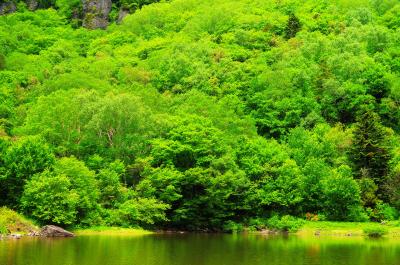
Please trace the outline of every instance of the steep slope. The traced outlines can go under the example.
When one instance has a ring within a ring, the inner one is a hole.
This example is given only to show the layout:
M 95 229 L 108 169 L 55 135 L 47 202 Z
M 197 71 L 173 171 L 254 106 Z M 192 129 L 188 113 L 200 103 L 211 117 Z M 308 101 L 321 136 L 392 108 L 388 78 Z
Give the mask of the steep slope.
M 318 219 L 357 221 L 396 219 L 400 205 L 399 127 L 400 121 L 400 67 L 399 2 L 392 0 L 379 1 L 217 0 L 177 0 L 146 5 L 126 17 L 120 25 L 111 22 L 105 30 L 90 30 L 76 26 L 65 14 L 69 8 L 24 10 L 0 17 L 0 136 L 0 203 L 18 209 L 42 222 L 87 226 L 92 225 L 153 226 L 203 230 L 218 229 L 234 230 L 242 224 L 258 226 L 283 221 L 274 215 L 282 216 L 283 220 L 293 220 L 288 215 L 299 217 L 312 216 Z M 102 17 L 93 21 L 93 27 L 107 24 L 105 13 L 97 13 L 97 5 L 109 8 L 98 1 L 96 5 L 86 2 L 86 9 Z M 110 17 L 117 17 L 121 6 L 111 7 Z

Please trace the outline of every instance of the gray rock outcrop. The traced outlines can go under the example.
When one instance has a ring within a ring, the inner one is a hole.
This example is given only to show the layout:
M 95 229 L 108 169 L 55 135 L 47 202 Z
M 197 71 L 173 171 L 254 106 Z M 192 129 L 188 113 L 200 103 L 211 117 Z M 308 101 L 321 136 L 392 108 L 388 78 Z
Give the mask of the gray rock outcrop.
M 6 1 L 8 2 L 1 2 L 0 5 L 0 15 L 3 15 L 15 12 L 16 11 L 16 7 L 15 3 L 11 1 Z
M 121 7 L 119 11 L 118 16 L 117 23 L 120 24 L 125 17 L 130 13 L 129 10 L 125 9 Z
M 33 11 L 37 9 L 39 4 L 38 0 L 26 0 L 26 4 L 29 10 Z
M 105 29 L 109 24 L 109 15 L 111 11 L 112 7 L 112 0 L 81 0 L 82 4 L 82 9 L 76 10 L 73 11 L 72 18 L 82 20 L 82 25 L 89 29 L 99 29 L 97 28 Z M 17 11 L 16 0 L 0 0 L 0 15 L 5 15 Z M 33 11 L 39 8 L 46 8 L 50 6 L 40 4 L 40 0 L 25 0 L 26 5 L 29 10 Z M 121 7 L 118 16 L 117 22 L 120 23 L 127 14 L 129 14 L 129 10 Z
M 52 225 L 47 225 L 43 227 L 40 232 L 40 235 L 46 237 L 74 237 L 74 234 L 59 227 Z
M 109 25 L 109 13 L 111 12 L 112 4 L 112 0 L 83 0 L 83 14 L 84 12 L 83 26 L 90 29 L 105 28 Z
M 0 15 L 3 15 L 11 13 L 16 12 L 17 8 L 16 3 L 16 1 L 10 0 L 8 1 L 0 1 Z M 39 5 L 39 4 L 38 0 L 25 0 L 26 4 L 29 10 L 33 11 L 37 9 Z

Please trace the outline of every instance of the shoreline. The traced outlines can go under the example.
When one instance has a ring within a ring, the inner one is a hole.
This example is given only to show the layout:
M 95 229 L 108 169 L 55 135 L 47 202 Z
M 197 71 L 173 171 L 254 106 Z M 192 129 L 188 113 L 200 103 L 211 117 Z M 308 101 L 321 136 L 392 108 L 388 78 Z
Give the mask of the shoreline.
M 293 235 L 301 237 L 371 237 L 363 230 L 372 229 L 378 229 L 385 228 L 386 233 L 378 237 L 400 238 L 400 225 L 396 222 L 390 222 L 383 224 L 379 223 L 367 222 L 329 222 L 321 221 L 315 222 L 311 221 L 307 221 L 297 232 L 289 232 L 272 229 L 265 229 L 256 231 L 252 231 L 247 229 L 236 234 L 274 235 Z M 228 234 L 230 233 L 218 232 L 190 231 L 180 230 L 146 230 L 139 228 L 107 227 L 104 226 L 100 227 L 95 227 L 80 229 L 75 229 L 71 231 L 77 236 L 94 235 L 100 235 L 137 236 L 155 234 Z
M 382 223 L 364 222 L 358 223 L 346 222 L 306 221 L 304 225 L 296 232 L 281 231 L 274 229 L 270 229 L 254 230 L 246 229 L 243 231 L 235 234 L 273 235 L 293 235 L 301 237 L 340 237 L 344 238 L 349 237 L 379 237 L 400 239 L 400 222 L 393 222 Z M 207 233 L 207 232 L 192 231 L 154 230 L 147 230 L 140 228 L 131 228 L 115 227 L 100 226 L 94 227 L 73 229 L 69 230 L 76 236 L 90 236 L 94 235 L 115 236 L 139 236 L 155 234 L 176 234 Z M 8 234 L 0 234 L 0 239 L 19 239 L 25 237 L 41 237 L 34 231 L 19 231 Z M 376 236 L 369 235 L 366 231 L 385 231 Z M 212 232 L 218 234 L 223 234 L 223 232 Z
M 364 222 L 331 222 L 319 221 L 317 222 L 307 221 L 295 234 L 299 236 L 312 236 L 310 235 L 319 236 L 344 237 L 381 237 L 400 238 L 400 227 L 398 222 L 396 221 L 384 223 Z M 373 234 L 374 231 L 379 231 L 383 234 L 377 235 Z
M 111 227 L 101 226 L 99 227 L 94 227 L 78 229 L 73 229 L 72 232 L 77 236 L 101 235 L 108 235 L 129 236 L 140 236 L 144 235 L 155 234 L 156 232 L 154 231 L 146 230 L 139 228 L 131 228 L 115 227 Z

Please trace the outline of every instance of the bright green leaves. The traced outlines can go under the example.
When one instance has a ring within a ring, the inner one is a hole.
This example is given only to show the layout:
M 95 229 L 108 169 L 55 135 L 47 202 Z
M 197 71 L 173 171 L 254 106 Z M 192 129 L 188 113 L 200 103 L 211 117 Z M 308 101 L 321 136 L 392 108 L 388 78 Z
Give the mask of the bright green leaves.
M 244 170 L 247 176 L 254 181 L 261 179 L 267 175 L 268 171 L 272 167 L 277 167 L 281 166 L 283 162 L 290 159 L 288 151 L 285 147 L 274 140 L 269 141 L 260 137 L 253 139 L 241 139 L 236 150 L 236 155 L 237 163 L 242 170 Z
M 57 161 L 57 162 L 54 166 L 54 173 L 58 175 L 65 175 L 70 179 L 72 186 L 76 189 L 79 194 L 79 198 L 78 211 L 80 217 L 85 218 L 88 213 L 96 209 L 99 196 L 100 192 L 97 186 L 97 181 L 95 177 L 95 173 L 89 170 L 82 161 L 80 161 L 73 157 L 68 158 L 63 158 Z
M 65 225 L 70 225 L 78 223 L 82 225 L 91 225 L 100 224 L 99 208 L 98 201 L 100 192 L 94 172 L 89 170 L 84 163 L 73 157 L 69 158 L 62 158 L 55 163 L 51 170 L 47 170 L 34 176 L 25 186 L 21 201 L 21 208 L 28 214 L 33 216 L 43 223 L 47 222 Z
M 400 208 L 398 145 L 400 88 L 400 59 L 398 25 L 398 0 L 366 1 L 360 0 L 308 1 L 177 0 L 171 1 L 135 0 L 113 1 L 113 20 L 120 9 L 134 11 L 118 25 L 110 25 L 107 30 L 86 30 L 79 27 L 80 0 L 43 2 L 42 8 L 54 3 L 57 10 L 20 11 L 0 18 L 0 161 L 1 203 L 23 208 L 25 212 L 42 222 L 83 226 L 94 225 L 153 226 L 193 229 L 238 229 L 250 219 L 290 214 L 302 217 L 306 213 L 323 215 L 332 220 L 363 220 L 365 207 L 373 220 L 395 217 L 387 203 Z M 27 136 L 42 136 L 43 140 Z
M 79 14 L 81 6 L 81 1 L 77 0 L 56 0 L 55 2 L 55 6 L 57 7 L 60 14 L 68 18 L 71 18 L 74 14 L 76 17 L 78 13 Z
M 95 144 L 102 154 L 111 151 L 117 157 L 123 159 L 134 156 L 144 151 L 146 147 L 146 138 L 152 135 L 154 128 L 154 123 L 152 115 L 148 107 L 143 104 L 139 98 L 129 94 L 119 94 L 115 95 L 111 93 L 94 104 L 96 110 L 87 125 L 87 130 L 90 144 Z
M 151 153 L 155 165 L 171 165 L 181 169 L 187 169 L 198 166 L 203 167 L 209 167 L 214 160 L 224 155 L 227 151 L 222 140 L 222 132 L 212 126 L 208 120 L 193 116 L 187 119 L 180 121 L 167 135 L 166 139 L 157 139 L 152 142 L 152 149 Z
M 167 221 L 165 214 L 165 212 L 169 207 L 168 205 L 161 202 L 155 199 L 149 198 L 139 198 L 125 201 L 119 208 L 119 218 L 121 218 L 117 221 L 124 225 L 135 225 L 135 224 L 147 226 L 148 225 L 152 225 L 157 222 Z
M 400 26 L 400 6 L 398 3 L 397 5 L 393 7 L 393 8 L 386 12 L 383 18 L 384 23 L 386 24 L 388 28 L 393 29 L 398 29 Z
M 279 210 L 292 209 L 303 200 L 303 192 L 304 188 L 302 185 L 302 176 L 298 167 L 293 160 L 286 160 L 281 162 L 281 164 L 267 168 L 267 175 L 258 182 L 258 188 L 256 191 L 256 200 L 259 200 L 258 205 L 270 211 Z
M 323 190 L 325 199 L 324 210 L 329 220 L 337 220 L 360 221 L 365 221 L 366 218 L 360 206 L 360 189 L 355 180 L 351 178 L 351 170 L 349 167 L 343 166 L 335 170 L 332 175 L 324 180 L 323 185 Z
M 77 208 L 79 201 L 79 195 L 71 183 L 71 179 L 64 175 L 57 175 L 48 171 L 44 171 L 43 173 L 35 176 L 29 181 L 25 187 L 24 193 L 21 199 L 21 206 L 25 213 L 42 222 L 43 223 L 52 223 L 62 225 L 73 225 L 77 220 Z
M 137 186 L 136 189 L 141 196 L 146 197 L 156 197 L 166 203 L 170 204 L 170 205 L 182 198 L 180 184 L 183 180 L 184 176 L 183 173 L 171 167 L 165 167 L 163 168 L 147 168 L 144 173 L 144 177 L 141 181 Z
M 126 192 L 126 189 L 121 182 L 121 174 L 110 166 L 100 170 L 96 176 L 98 183 L 99 190 L 101 191 L 100 198 L 100 204 L 105 208 L 113 208 L 119 203 L 124 201 Z
M 27 124 L 22 129 L 23 133 L 46 135 L 50 142 L 60 147 L 60 153 L 73 154 L 78 156 L 95 152 L 99 154 L 111 153 L 116 158 L 126 159 L 134 156 L 146 149 L 146 139 L 154 130 L 152 114 L 148 108 L 141 101 L 139 97 L 124 93 L 109 93 L 103 96 L 93 91 L 72 90 L 64 91 L 60 90 L 46 97 L 41 97 L 35 105 L 28 111 Z
M 28 112 L 26 120 L 26 125 L 21 129 L 23 134 L 40 134 L 45 135 L 49 142 L 61 149 L 59 152 L 73 152 L 79 150 L 77 146 L 83 139 L 82 129 L 89 121 L 92 114 L 90 108 L 96 98 L 96 93 L 92 92 L 75 90 L 66 91 L 60 90 L 46 97 L 40 97 L 37 102 Z

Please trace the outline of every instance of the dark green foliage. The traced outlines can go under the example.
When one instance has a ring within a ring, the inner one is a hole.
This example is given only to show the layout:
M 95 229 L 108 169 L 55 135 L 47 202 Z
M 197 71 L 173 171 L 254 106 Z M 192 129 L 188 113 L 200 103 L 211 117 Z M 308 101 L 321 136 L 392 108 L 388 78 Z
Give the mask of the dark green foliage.
M 394 167 L 391 171 L 391 173 L 388 178 L 388 181 L 385 187 L 385 189 L 389 198 L 389 203 L 397 209 L 399 210 L 400 208 L 400 173 L 400 167 L 398 163 L 394 163 Z M 396 160 L 396 158 L 392 160 Z
M 374 180 L 368 177 L 360 177 L 362 178 L 358 180 L 358 183 L 360 188 L 362 201 L 364 206 L 367 207 L 373 208 L 379 201 L 377 194 L 378 187 L 375 183 Z
M 266 223 L 267 223 L 267 227 L 271 229 L 276 229 L 280 231 L 289 232 L 297 232 L 301 227 L 304 223 L 304 220 L 300 219 L 287 215 L 280 217 L 276 215 L 267 220 Z
M 351 156 L 355 167 L 357 177 L 363 177 L 370 178 L 378 187 L 377 193 L 381 199 L 387 200 L 387 197 L 384 192 L 385 188 L 384 187 L 387 182 L 388 168 L 388 163 L 390 159 L 390 155 L 385 144 L 387 134 L 384 129 L 379 120 L 379 116 L 371 110 L 366 110 L 364 113 L 360 114 L 357 120 L 356 127 L 354 132 L 353 145 Z
M 127 9 L 131 11 L 136 11 L 134 10 L 139 9 L 145 5 L 147 5 L 153 3 L 159 2 L 161 0 L 120 0 L 118 1 L 114 1 L 122 7 L 122 8 Z
M 65 16 L 70 19 L 75 19 L 80 18 L 82 17 L 81 13 L 82 5 L 82 1 L 80 0 L 56 0 L 54 5 L 58 8 L 59 13 Z
M 1 194 L 1 198 L 2 204 L 6 203 L 6 204 L 14 207 L 18 206 L 19 200 L 22 193 L 24 184 L 35 174 L 43 171 L 51 167 L 55 163 L 55 158 L 50 148 L 42 139 L 35 137 L 31 137 L 22 140 L 12 145 L 3 151 L 4 175 L 0 178 L 1 186 L 5 188 L 4 193 Z
M 56 1 L 57 0 L 38 0 L 38 6 L 42 8 L 48 8 L 54 5 Z
M 285 38 L 288 39 L 294 38 L 296 35 L 301 29 L 301 24 L 299 19 L 292 13 L 289 16 L 289 17 L 285 31 Z
M 229 221 L 224 224 L 223 229 L 224 232 L 232 233 L 236 233 L 241 232 L 245 229 L 244 228 L 242 224 L 231 221 Z
M 0 53 L 0 70 L 3 70 L 5 67 L 6 66 L 5 57 L 4 55 Z

